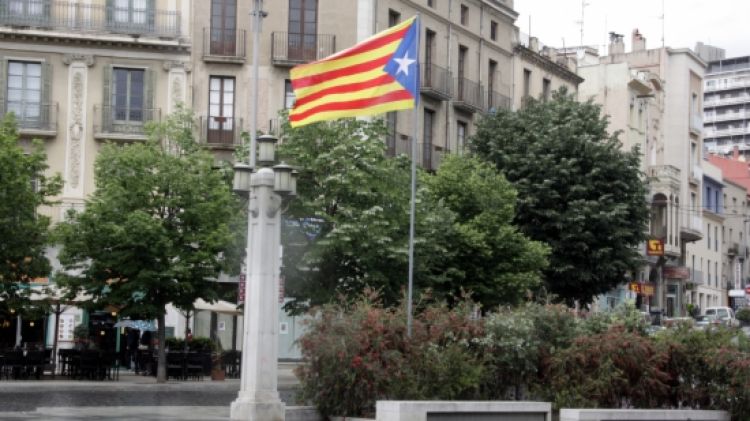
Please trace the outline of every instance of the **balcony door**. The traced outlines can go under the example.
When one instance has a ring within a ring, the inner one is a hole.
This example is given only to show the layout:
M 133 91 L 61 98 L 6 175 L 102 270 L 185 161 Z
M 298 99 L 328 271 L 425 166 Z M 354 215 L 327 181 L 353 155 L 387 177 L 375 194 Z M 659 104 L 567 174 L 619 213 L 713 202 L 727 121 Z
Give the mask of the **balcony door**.
M 457 75 L 458 100 L 463 101 L 466 99 L 464 90 L 465 80 L 465 73 L 466 57 L 468 53 L 468 48 L 464 46 L 459 46 L 458 58 Z
M 318 0 L 289 0 L 288 41 L 288 55 L 290 60 L 305 61 L 315 60 L 317 57 L 317 12 Z
M 433 56 L 435 44 L 435 32 L 428 29 L 425 33 L 425 47 L 424 86 L 433 87 L 433 71 L 432 66 L 433 60 Z
M 7 71 L 7 100 L 6 111 L 14 113 L 16 119 L 22 127 L 32 127 L 40 122 L 42 103 L 42 63 L 35 62 L 9 61 Z
M 233 115 L 234 109 L 234 102 L 235 80 L 233 77 L 218 77 L 214 76 L 210 78 L 209 89 L 209 109 L 207 139 L 208 143 L 219 144 L 233 144 L 234 139 L 235 123 Z
M 210 49 L 210 54 L 220 56 L 234 56 L 236 49 L 236 20 L 237 22 L 236 13 L 237 9 L 236 4 L 236 0 L 212 0 L 211 7 Z
M 433 138 L 434 111 L 427 109 L 424 110 L 423 133 L 423 168 L 429 170 L 433 170 L 432 160 Z
M 155 9 L 154 11 L 155 0 L 108 0 L 107 5 L 107 21 L 111 29 L 119 32 L 136 33 L 151 32 L 154 28 Z

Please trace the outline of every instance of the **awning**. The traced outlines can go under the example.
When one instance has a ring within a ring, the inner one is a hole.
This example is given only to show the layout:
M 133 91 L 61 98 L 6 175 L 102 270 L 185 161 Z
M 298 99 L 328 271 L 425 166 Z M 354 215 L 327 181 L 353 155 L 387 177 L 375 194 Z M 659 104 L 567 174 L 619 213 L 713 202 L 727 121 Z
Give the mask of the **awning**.
M 226 301 L 220 300 L 213 303 L 209 303 L 202 299 L 197 299 L 194 304 L 194 309 L 197 311 L 210 311 L 218 313 L 226 314 L 235 315 L 241 314 L 241 311 L 238 310 L 236 305 Z

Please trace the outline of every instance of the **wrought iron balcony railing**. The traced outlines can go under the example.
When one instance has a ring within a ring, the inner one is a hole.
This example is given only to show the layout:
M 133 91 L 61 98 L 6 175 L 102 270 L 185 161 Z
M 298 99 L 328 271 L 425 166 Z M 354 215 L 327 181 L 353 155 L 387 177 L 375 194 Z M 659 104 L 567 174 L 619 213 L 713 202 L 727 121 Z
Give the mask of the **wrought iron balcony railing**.
M 201 142 L 214 147 L 221 147 L 232 148 L 242 145 L 242 140 L 241 136 L 243 129 L 243 120 L 240 118 L 208 116 L 203 116 L 199 117 L 200 129 L 200 138 Z
M 211 28 L 203 28 L 203 57 L 204 61 L 239 62 L 244 62 L 246 58 L 246 31 L 242 30 L 227 30 Z
M 108 32 L 138 36 L 147 36 L 173 38 L 180 36 L 180 12 L 160 10 L 148 7 L 141 8 L 131 5 L 124 7 L 116 7 L 115 3 L 95 4 L 68 1 L 48 0 L 0 0 L 0 25 L 15 27 L 31 27 L 76 32 L 104 33 Z
M 437 65 L 426 63 L 422 63 L 422 75 L 421 92 L 436 99 L 443 100 L 450 98 L 452 94 L 452 79 L 450 71 Z
M 289 66 L 317 60 L 333 54 L 336 48 L 335 43 L 335 35 L 319 34 L 303 34 L 280 32 L 272 32 L 272 47 L 271 51 L 273 65 Z
M 488 95 L 488 99 L 487 110 L 490 111 L 502 109 L 509 110 L 511 109 L 511 98 L 498 92 L 492 91 Z
M 480 84 L 465 78 L 456 78 L 456 92 L 454 100 L 454 105 L 470 112 L 481 111 L 483 108 L 483 90 Z
M 131 108 L 112 106 L 103 106 L 99 105 L 94 107 L 94 120 L 95 118 L 94 134 L 96 138 L 113 140 L 118 139 L 146 137 L 145 126 L 148 122 L 161 120 L 161 110 L 158 108 Z
M 433 171 L 437 169 L 441 162 L 443 154 L 446 152 L 443 148 L 433 144 L 419 142 L 417 145 L 417 165 L 427 170 Z M 400 155 L 402 154 L 412 158 L 412 153 L 410 137 L 396 132 L 393 137 L 395 144 L 391 145 L 387 145 L 387 154 L 390 156 Z
M 2 114 L 13 112 L 15 117 L 17 126 L 21 134 L 28 134 L 40 136 L 54 136 L 57 131 L 57 125 L 58 103 L 33 103 L 18 101 L 6 101 L 3 105 Z

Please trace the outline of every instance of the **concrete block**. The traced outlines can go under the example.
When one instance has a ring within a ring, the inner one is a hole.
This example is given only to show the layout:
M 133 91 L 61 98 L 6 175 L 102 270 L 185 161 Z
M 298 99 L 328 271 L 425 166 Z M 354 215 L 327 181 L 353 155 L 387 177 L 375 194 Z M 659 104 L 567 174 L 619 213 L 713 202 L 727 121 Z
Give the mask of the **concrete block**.
M 494 421 L 551 421 L 551 404 L 547 402 L 503 401 L 377 401 L 376 406 L 376 421 L 455 421 L 459 420 Z
M 289 406 L 285 408 L 285 421 L 323 421 L 323 417 L 319 413 L 315 407 L 311 406 Z
M 667 421 L 685 420 L 694 421 L 730 421 L 730 415 L 725 411 L 701 410 L 675 410 L 653 409 L 572 409 L 564 408 L 560 410 L 559 421 Z

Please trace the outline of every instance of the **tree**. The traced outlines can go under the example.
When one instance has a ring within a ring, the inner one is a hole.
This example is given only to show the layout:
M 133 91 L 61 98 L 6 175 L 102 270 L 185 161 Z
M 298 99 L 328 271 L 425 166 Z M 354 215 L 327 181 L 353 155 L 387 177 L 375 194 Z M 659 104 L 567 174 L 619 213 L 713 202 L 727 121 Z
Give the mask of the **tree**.
M 436 175 L 424 178 L 425 189 L 432 203 L 445 205 L 455 216 L 452 227 L 446 230 L 450 235 L 442 236 L 449 242 L 443 246 L 453 251 L 434 261 L 430 272 L 446 274 L 445 282 L 439 282 L 436 278 L 431 287 L 443 297 L 459 296 L 462 289 L 471 292 L 472 299 L 480 303 L 486 308 L 493 308 L 500 304 L 517 303 L 523 299 L 527 291 L 537 288 L 541 279 L 541 271 L 547 264 L 548 248 L 542 243 L 531 241 L 512 224 L 515 215 L 516 193 L 510 183 L 490 165 L 472 157 L 450 155 L 443 159 Z
M 232 240 L 229 224 L 235 207 L 226 174 L 214 168 L 214 158 L 194 141 L 191 127 L 192 117 L 188 112 L 180 111 L 161 124 L 149 128 L 150 138 L 147 142 L 124 145 L 107 144 L 103 146 L 95 164 L 96 192 L 87 200 L 84 212 L 70 215 L 70 221 L 61 225 L 60 237 L 64 245 L 59 258 L 69 273 L 80 272 L 78 276 L 67 275 L 61 282 L 74 293 L 85 290 L 99 306 L 110 304 L 122 308 L 121 314 L 157 319 L 159 345 L 157 382 L 165 382 L 165 305 L 171 302 L 181 308 L 190 308 L 197 297 L 211 301 L 216 298 L 215 279 L 224 267 L 223 251 L 230 247 Z
M 639 150 L 623 151 L 617 133 L 607 134 L 608 120 L 602 116 L 600 107 L 591 102 L 579 103 L 563 90 L 555 93 L 549 102 L 529 101 L 527 106 L 516 112 L 502 111 L 483 120 L 471 142 L 474 152 L 497 167 L 518 191 L 518 205 L 515 220 L 522 231 L 532 239 L 551 245 L 550 265 L 544 273 L 548 289 L 571 305 L 576 300 L 584 304 L 625 281 L 626 273 L 639 267 L 641 262 L 639 251 L 645 240 L 648 217 L 645 180 L 639 169 Z
M 49 176 L 45 174 L 47 166 L 43 143 L 35 140 L 28 151 L 20 146 L 15 121 L 11 113 L 2 120 L 0 130 L 0 302 L 5 302 L 7 306 L 23 307 L 27 299 L 25 285 L 34 278 L 48 276 L 51 268 L 48 260 L 45 255 L 45 247 L 48 243 L 50 218 L 37 212 L 40 206 L 53 204 L 51 197 L 59 193 L 62 186 L 62 181 L 59 175 Z
M 386 129 L 381 121 L 342 120 L 286 131 L 279 153 L 299 168 L 298 195 L 286 215 L 284 269 L 287 291 L 301 303 L 314 305 L 328 302 L 340 294 L 353 299 L 368 287 L 377 288 L 386 305 L 395 305 L 401 300 L 407 285 L 410 183 L 410 163 L 406 157 L 387 158 L 382 140 Z M 416 222 L 414 286 L 417 291 L 431 289 L 435 299 L 450 299 L 470 290 L 485 306 L 514 302 L 539 281 L 539 270 L 545 264 L 545 247 L 526 239 L 510 225 L 514 212 L 514 191 L 494 168 L 475 159 L 467 160 L 447 159 L 436 176 L 420 170 Z

